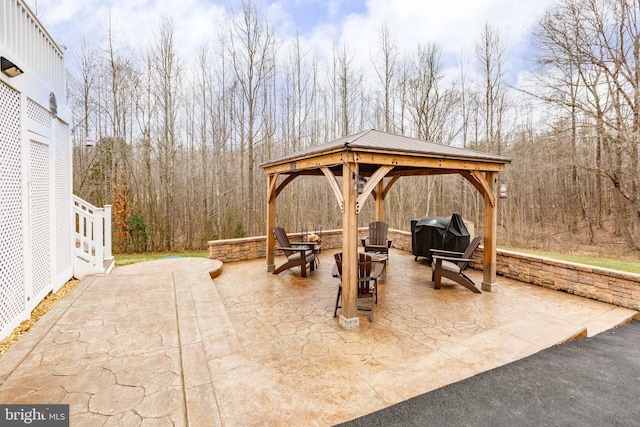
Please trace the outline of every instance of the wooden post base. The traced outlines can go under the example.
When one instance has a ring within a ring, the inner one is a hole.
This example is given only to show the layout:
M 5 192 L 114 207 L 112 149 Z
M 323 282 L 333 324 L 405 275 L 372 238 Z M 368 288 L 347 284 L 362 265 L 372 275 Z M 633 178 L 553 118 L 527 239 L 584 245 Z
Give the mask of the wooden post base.
M 339 322 L 340 326 L 341 326 L 346 330 L 354 330 L 359 328 L 359 318 L 357 317 L 349 319 L 345 318 L 344 316 L 340 315 Z
M 484 282 L 484 280 L 481 285 L 481 289 L 484 291 L 491 292 L 495 292 L 497 289 L 497 283 L 493 282 L 493 283 Z

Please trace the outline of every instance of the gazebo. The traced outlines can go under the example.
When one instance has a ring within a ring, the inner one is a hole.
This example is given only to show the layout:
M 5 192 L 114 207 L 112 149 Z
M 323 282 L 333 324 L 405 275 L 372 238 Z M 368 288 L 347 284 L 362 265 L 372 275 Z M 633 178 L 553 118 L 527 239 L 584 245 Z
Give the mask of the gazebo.
M 348 330 L 359 328 L 359 319 L 357 313 L 357 261 L 358 215 L 370 194 L 375 201 L 375 219 L 383 222 L 384 201 L 391 187 L 403 176 L 412 176 L 446 174 L 459 174 L 469 181 L 482 195 L 485 201 L 484 224 L 484 249 L 482 290 L 493 291 L 496 286 L 497 181 L 498 175 L 511 160 L 504 157 L 453 147 L 371 129 L 296 153 L 261 165 L 268 179 L 267 196 L 266 265 L 269 272 L 274 271 L 275 241 L 273 231 L 276 214 L 276 198 L 287 185 L 299 176 L 325 176 L 332 188 L 342 213 L 343 227 L 343 276 L 342 283 L 343 307 L 339 322 L 342 327 Z M 337 177 L 342 176 L 342 187 Z

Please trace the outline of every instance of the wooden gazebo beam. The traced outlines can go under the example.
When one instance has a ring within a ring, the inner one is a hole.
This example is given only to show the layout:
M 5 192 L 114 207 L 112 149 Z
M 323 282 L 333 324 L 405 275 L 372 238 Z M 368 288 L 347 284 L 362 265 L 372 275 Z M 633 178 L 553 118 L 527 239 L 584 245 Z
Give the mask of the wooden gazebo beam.
M 394 166 L 397 170 L 389 174 L 389 176 L 399 175 L 403 176 L 424 175 L 437 174 L 439 170 L 448 171 L 443 173 L 458 173 L 458 171 L 478 171 L 480 172 L 491 171 L 499 172 L 504 170 L 504 165 L 480 162 L 474 165 L 468 161 L 464 161 L 452 159 L 431 159 L 427 158 L 405 159 L 396 157 L 386 156 L 382 157 L 378 163 L 371 163 L 371 156 L 366 156 L 367 162 L 362 161 L 362 155 L 358 155 L 358 162 L 360 169 L 360 175 L 365 176 L 371 175 L 366 170 L 366 165 L 372 165 L 376 166 L 387 165 Z M 318 176 L 323 175 L 321 167 L 336 167 L 340 165 L 340 156 L 330 155 L 313 161 L 309 160 L 305 161 L 293 161 L 282 164 L 267 167 L 263 170 L 266 174 L 275 173 L 289 174 L 293 172 L 299 172 L 305 175 L 314 175 Z M 338 170 L 338 175 L 341 175 L 342 171 Z M 389 164 L 384 162 L 389 160 Z

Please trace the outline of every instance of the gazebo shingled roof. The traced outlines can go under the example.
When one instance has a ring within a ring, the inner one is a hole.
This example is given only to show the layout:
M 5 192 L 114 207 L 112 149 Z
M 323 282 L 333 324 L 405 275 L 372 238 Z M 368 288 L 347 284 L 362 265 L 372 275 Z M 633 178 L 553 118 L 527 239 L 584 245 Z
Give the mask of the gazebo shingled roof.
M 359 326 L 356 295 L 357 274 L 355 261 L 357 256 L 357 216 L 370 194 L 376 202 L 376 221 L 383 221 L 384 200 L 391 186 L 402 176 L 442 174 L 459 174 L 469 181 L 483 196 L 485 200 L 483 291 L 492 291 L 496 288 L 495 277 L 496 273 L 497 183 L 498 174 L 511 159 L 503 157 L 444 145 L 371 129 L 324 144 L 309 148 L 261 165 L 268 177 L 267 201 L 267 271 L 274 271 L 275 242 L 273 232 L 275 225 L 276 197 L 295 177 L 307 175 L 324 175 L 331 185 L 343 215 L 343 308 L 339 323 L 346 329 L 353 329 Z M 363 194 L 357 194 L 355 188 L 356 179 L 361 176 L 367 179 Z M 278 183 L 281 174 L 287 178 Z M 336 177 L 342 176 L 342 186 Z
M 474 159 L 500 163 L 511 162 L 506 158 L 481 152 L 444 145 L 417 139 L 401 135 L 369 129 L 359 133 L 348 136 L 323 144 L 302 150 L 274 161 L 269 161 L 260 166 L 264 168 L 284 162 L 312 157 L 316 154 L 343 150 L 346 143 L 351 149 L 373 150 L 388 153 L 397 153 L 412 154 L 418 156 L 427 156 L 463 160 Z

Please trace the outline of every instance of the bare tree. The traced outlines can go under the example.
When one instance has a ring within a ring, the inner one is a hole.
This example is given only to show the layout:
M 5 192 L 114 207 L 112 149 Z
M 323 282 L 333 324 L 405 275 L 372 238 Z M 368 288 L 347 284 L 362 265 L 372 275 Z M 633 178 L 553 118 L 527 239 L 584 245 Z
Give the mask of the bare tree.
M 497 30 L 486 23 L 483 29 L 479 40 L 476 45 L 476 54 L 479 62 L 482 79 L 481 85 L 484 90 L 484 138 L 488 151 L 502 154 L 502 124 L 505 108 L 505 95 L 503 89 L 505 54 L 505 47 L 502 38 Z
M 638 190 L 638 132 L 640 128 L 640 40 L 637 15 L 639 3 L 635 0 L 577 1 L 565 0 L 543 20 L 537 35 L 541 49 L 540 61 L 547 69 L 545 84 L 557 95 L 549 95 L 544 99 L 557 105 L 567 105 L 571 109 L 573 150 L 578 150 L 577 122 L 590 127 L 595 137 L 588 139 L 596 143 L 596 159 L 580 157 L 581 168 L 608 178 L 613 189 L 613 199 L 618 228 L 630 248 L 638 248 L 640 240 L 640 206 Z M 577 172 L 575 176 L 583 202 L 583 209 L 587 212 L 589 196 L 586 192 L 581 174 Z M 579 115 L 588 120 L 578 120 Z M 603 193 L 600 188 L 598 198 Z
M 242 104 L 237 106 L 238 124 L 241 128 L 239 134 L 239 138 L 246 141 L 247 153 L 247 162 L 246 167 L 247 179 L 243 184 L 244 206 L 248 207 L 246 213 L 247 227 L 250 234 L 255 232 L 254 219 L 257 214 L 253 204 L 256 198 L 255 187 L 262 188 L 256 185 L 256 148 L 261 142 L 261 134 L 265 132 L 263 119 L 268 102 L 265 98 L 265 87 L 269 82 L 275 67 L 274 55 L 274 48 L 275 40 L 274 35 L 264 16 L 257 8 L 252 0 L 242 1 L 242 13 L 239 19 L 233 20 L 230 24 L 229 35 L 226 41 L 226 49 L 241 97 Z
M 330 86 L 328 93 L 331 98 L 331 113 L 325 117 L 331 117 L 332 125 L 327 136 L 331 139 L 348 135 L 355 132 L 357 122 L 363 120 L 357 116 L 359 111 L 358 102 L 362 100 L 363 92 L 363 75 L 362 70 L 358 69 L 354 63 L 354 57 L 345 44 L 339 49 L 334 44 L 333 55 L 332 68 L 329 76 L 330 80 Z
M 90 140 L 89 144 L 94 143 L 95 136 L 90 133 L 95 130 L 95 114 L 98 76 L 97 69 L 96 52 L 85 39 L 81 39 L 80 48 L 75 59 L 76 63 L 74 69 L 77 73 L 68 72 L 67 82 L 68 86 L 68 99 L 74 116 L 73 120 L 75 124 L 72 131 L 74 159 L 74 185 L 76 193 L 86 199 L 90 191 L 87 184 L 88 170 L 96 155 L 96 150 L 92 149 L 91 145 L 85 146 L 85 141 Z
M 425 47 L 419 46 L 416 59 L 412 67 L 409 90 L 409 105 L 417 137 L 428 141 L 446 144 L 450 144 L 459 131 L 459 127 L 455 118 L 457 112 L 458 96 L 456 92 L 452 87 L 448 88 L 441 87 L 444 75 L 442 70 L 441 49 L 437 44 L 429 44 Z
M 398 48 L 396 39 L 388 25 L 384 24 L 379 31 L 377 43 L 378 53 L 378 58 L 372 58 L 373 66 L 381 86 L 381 94 L 380 107 L 382 118 L 382 127 L 386 132 L 390 132 L 394 129 L 393 120 L 393 106 L 392 99 L 397 69 L 397 64 Z
M 178 97 L 180 78 L 177 54 L 175 48 L 173 23 L 166 18 L 160 26 L 151 50 L 153 64 L 152 71 L 153 92 L 156 97 L 157 107 L 157 116 L 154 121 L 158 133 L 155 135 L 159 178 L 159 187 L 163 190 L 160 194 L 160 238 L 163 246 L 169 250 L 173 248 L 175 241 L 175 234 L 177 225 L 176 214 L 177 207 L 175 198 L 176 174 L 176 159 L 179 142 L 177 132 Z

